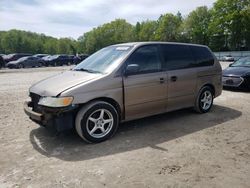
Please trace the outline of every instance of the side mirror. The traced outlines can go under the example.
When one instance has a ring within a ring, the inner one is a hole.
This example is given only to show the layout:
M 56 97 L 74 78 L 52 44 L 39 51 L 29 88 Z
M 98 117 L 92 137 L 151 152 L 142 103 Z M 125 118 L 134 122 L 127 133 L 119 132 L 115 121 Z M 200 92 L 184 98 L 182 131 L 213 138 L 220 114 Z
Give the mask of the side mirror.
M 126 75 L 130 75 L 134 74 L 138 72 L 140 67 L 139 66 L 138 64 L 131 64 L 127 66 L 126 69 L 125 73 Z
M 230 62 L 229 67 L 232 67 L 233 63 L 231 63 Z

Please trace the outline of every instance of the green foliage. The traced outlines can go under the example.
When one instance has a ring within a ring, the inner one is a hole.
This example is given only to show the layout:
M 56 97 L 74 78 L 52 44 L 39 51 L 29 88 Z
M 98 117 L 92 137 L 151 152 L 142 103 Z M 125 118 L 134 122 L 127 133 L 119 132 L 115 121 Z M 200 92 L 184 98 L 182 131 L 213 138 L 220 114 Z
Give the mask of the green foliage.
M 80 48 L 79 50 L 84 52 L 87 53 L 92 53 L 103 47 L 113 44 L 118 43 L 128 42 L 133 40 L 133 26 L 130 24 L 125 21 L 127 20 L 121 19 L 116 19 L 116 20 L 93 29 L 92 31 L 86 33 L 81 37 L 78 40 L 80 44 Z
M 76 43 L 77 42 L 72 39 L 66 38 L 57 39 L 52 37 L 45 36 L 44 34 L 38 34 L 30 32 L 23 31 L 17 30 L 12 30 L 8 31 L 1 31 L 0 34 L 0 53 L 6 53 L 4 54 L 15 53 L 30 53 L 34 54 L 39 53 L 58 54 L 61 53 L 72 54 L 76 53 Z
M 148 21 L 145 21 L 141 23 L 138 22 L 135 27 L 134 30 L 134 41 L 150 41 L 155 40 L 155 32 L 157 28 L 157 23 L 156 21 L 152 21 L 146 20 Z
M 211 17 L 211 13 L 209 9 L 205 6 L 200 7 L 196 8 L 196 10 L 192 11 L 184 21 L 183 24 L 183 31 L 187 36 L 188 37 L 190 42 L 200 44 L 208 44 L 209 42 L 209 36 L 208 27 L 210 23 Z
M 250 0 L 217 0 L 214 5 L 211 11 L 212 13 L 212 17 L 209 26 L 210 36 L 215 39 L 211 39 L 212 44 L 211 44 L 213 48 L 221 47 L 225 49 L 231 49 L 238 50 L 247 43 L 249 48 L 249 31 L 250 33 L 249 24 L 249 15 L 250 13 L 249 8 L 250 4 Z M 217 47 L 212 45 L 217 43 Z M 215 40 L 215 42 L 212 41 Z M 221 49 L 216 49 L 219 50 Z
M 177 15 L 176 16 L 172 14 L 164 14 L 166 15 L 161 15 L 158 20 L 158 26 L 155 33 L 155 39 L 159 41 L 178 41 L 178 39 L 181 33 L 179 28 L 180 28 L 182 21 L 181 17 Z
M 117 19 L 108 23 L 104 24 L 85 33 L 76 40 L 68 38 L 61 38 L 59 39 L 35 33 L 16 30 L 4 31 L 0 31 L 0 53 L 13 53 L 17 52 L 36 53 L 44 53 L 53 54 L 64 53 L 68 54 L 85 53 L 89 53 L 90 54 L 106 46 L 119 43 L 135 41 L 165 41 L 188 42 L 209 45 L 214 51 L 221 50 L 231 50 L 250 49 L 250 0 L 217 0 L 211 9 L 205 6 L 199 7 L 192 11 L 188 16 L 183 18 L 179 11 L 176 15 L 170 14 L 161 15 L 157 20 L 147 20 L 142 22 L 138 22 L 134 25 L 132 25 L 123 19 Z

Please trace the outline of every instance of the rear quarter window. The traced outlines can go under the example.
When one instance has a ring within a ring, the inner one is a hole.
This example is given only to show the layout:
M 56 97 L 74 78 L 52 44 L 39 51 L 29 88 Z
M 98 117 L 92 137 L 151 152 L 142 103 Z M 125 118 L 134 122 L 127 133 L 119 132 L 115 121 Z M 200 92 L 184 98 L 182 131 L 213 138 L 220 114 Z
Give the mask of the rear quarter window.
M 188 45 L 170 44 L 163 44 L 165 45 L 161 45 L 161 51 L 163 58 L 164 62 L 164 66 L 163 67 L 167 70 L 173 70 L 189 68 L 194 67 L 196 62 Z
M 196 61 L 196 67 L 206 66 L 210 66 L 214 64 L 214 58 L 210 51 L 209 52 L 208 48 L 199 46 L 190 46 L 190 48 Z

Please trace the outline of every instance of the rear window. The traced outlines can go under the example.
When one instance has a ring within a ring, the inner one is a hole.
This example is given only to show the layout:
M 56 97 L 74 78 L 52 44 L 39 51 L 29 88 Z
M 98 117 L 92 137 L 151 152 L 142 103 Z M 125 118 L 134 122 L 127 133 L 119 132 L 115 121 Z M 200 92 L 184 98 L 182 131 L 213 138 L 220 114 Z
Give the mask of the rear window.
M 166 45 L 161 45 L 161 51 L 163 56 L 164 62 L 164 68 L 168 70 L 184 69 L 187 68 L 194 67 L 195 65 L 195 61 L 193 57 L 192 53 L 190 49 L 187 45 L 169 44 L 164 44 Z
M 200 67 L 201 66 L 210 66 L 214 64 L 214 58 L 210 51 L 205 47 L 195 46 L 190 46 L 191 49 L 194 57 L 195 57 L 196 62 L 196 66 Z

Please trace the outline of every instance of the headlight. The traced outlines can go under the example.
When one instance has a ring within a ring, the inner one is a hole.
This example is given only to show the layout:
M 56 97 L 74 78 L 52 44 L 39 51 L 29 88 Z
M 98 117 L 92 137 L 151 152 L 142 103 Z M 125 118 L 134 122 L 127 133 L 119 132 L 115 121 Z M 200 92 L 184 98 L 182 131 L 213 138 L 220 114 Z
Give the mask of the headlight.
M 38 104 L 43 106 L 52 107 L 65 107 L 71 105 L 73 101 L 73 97 L 58 97 L 60 98 L 54 97 L 43 97 L 39 100 Z

